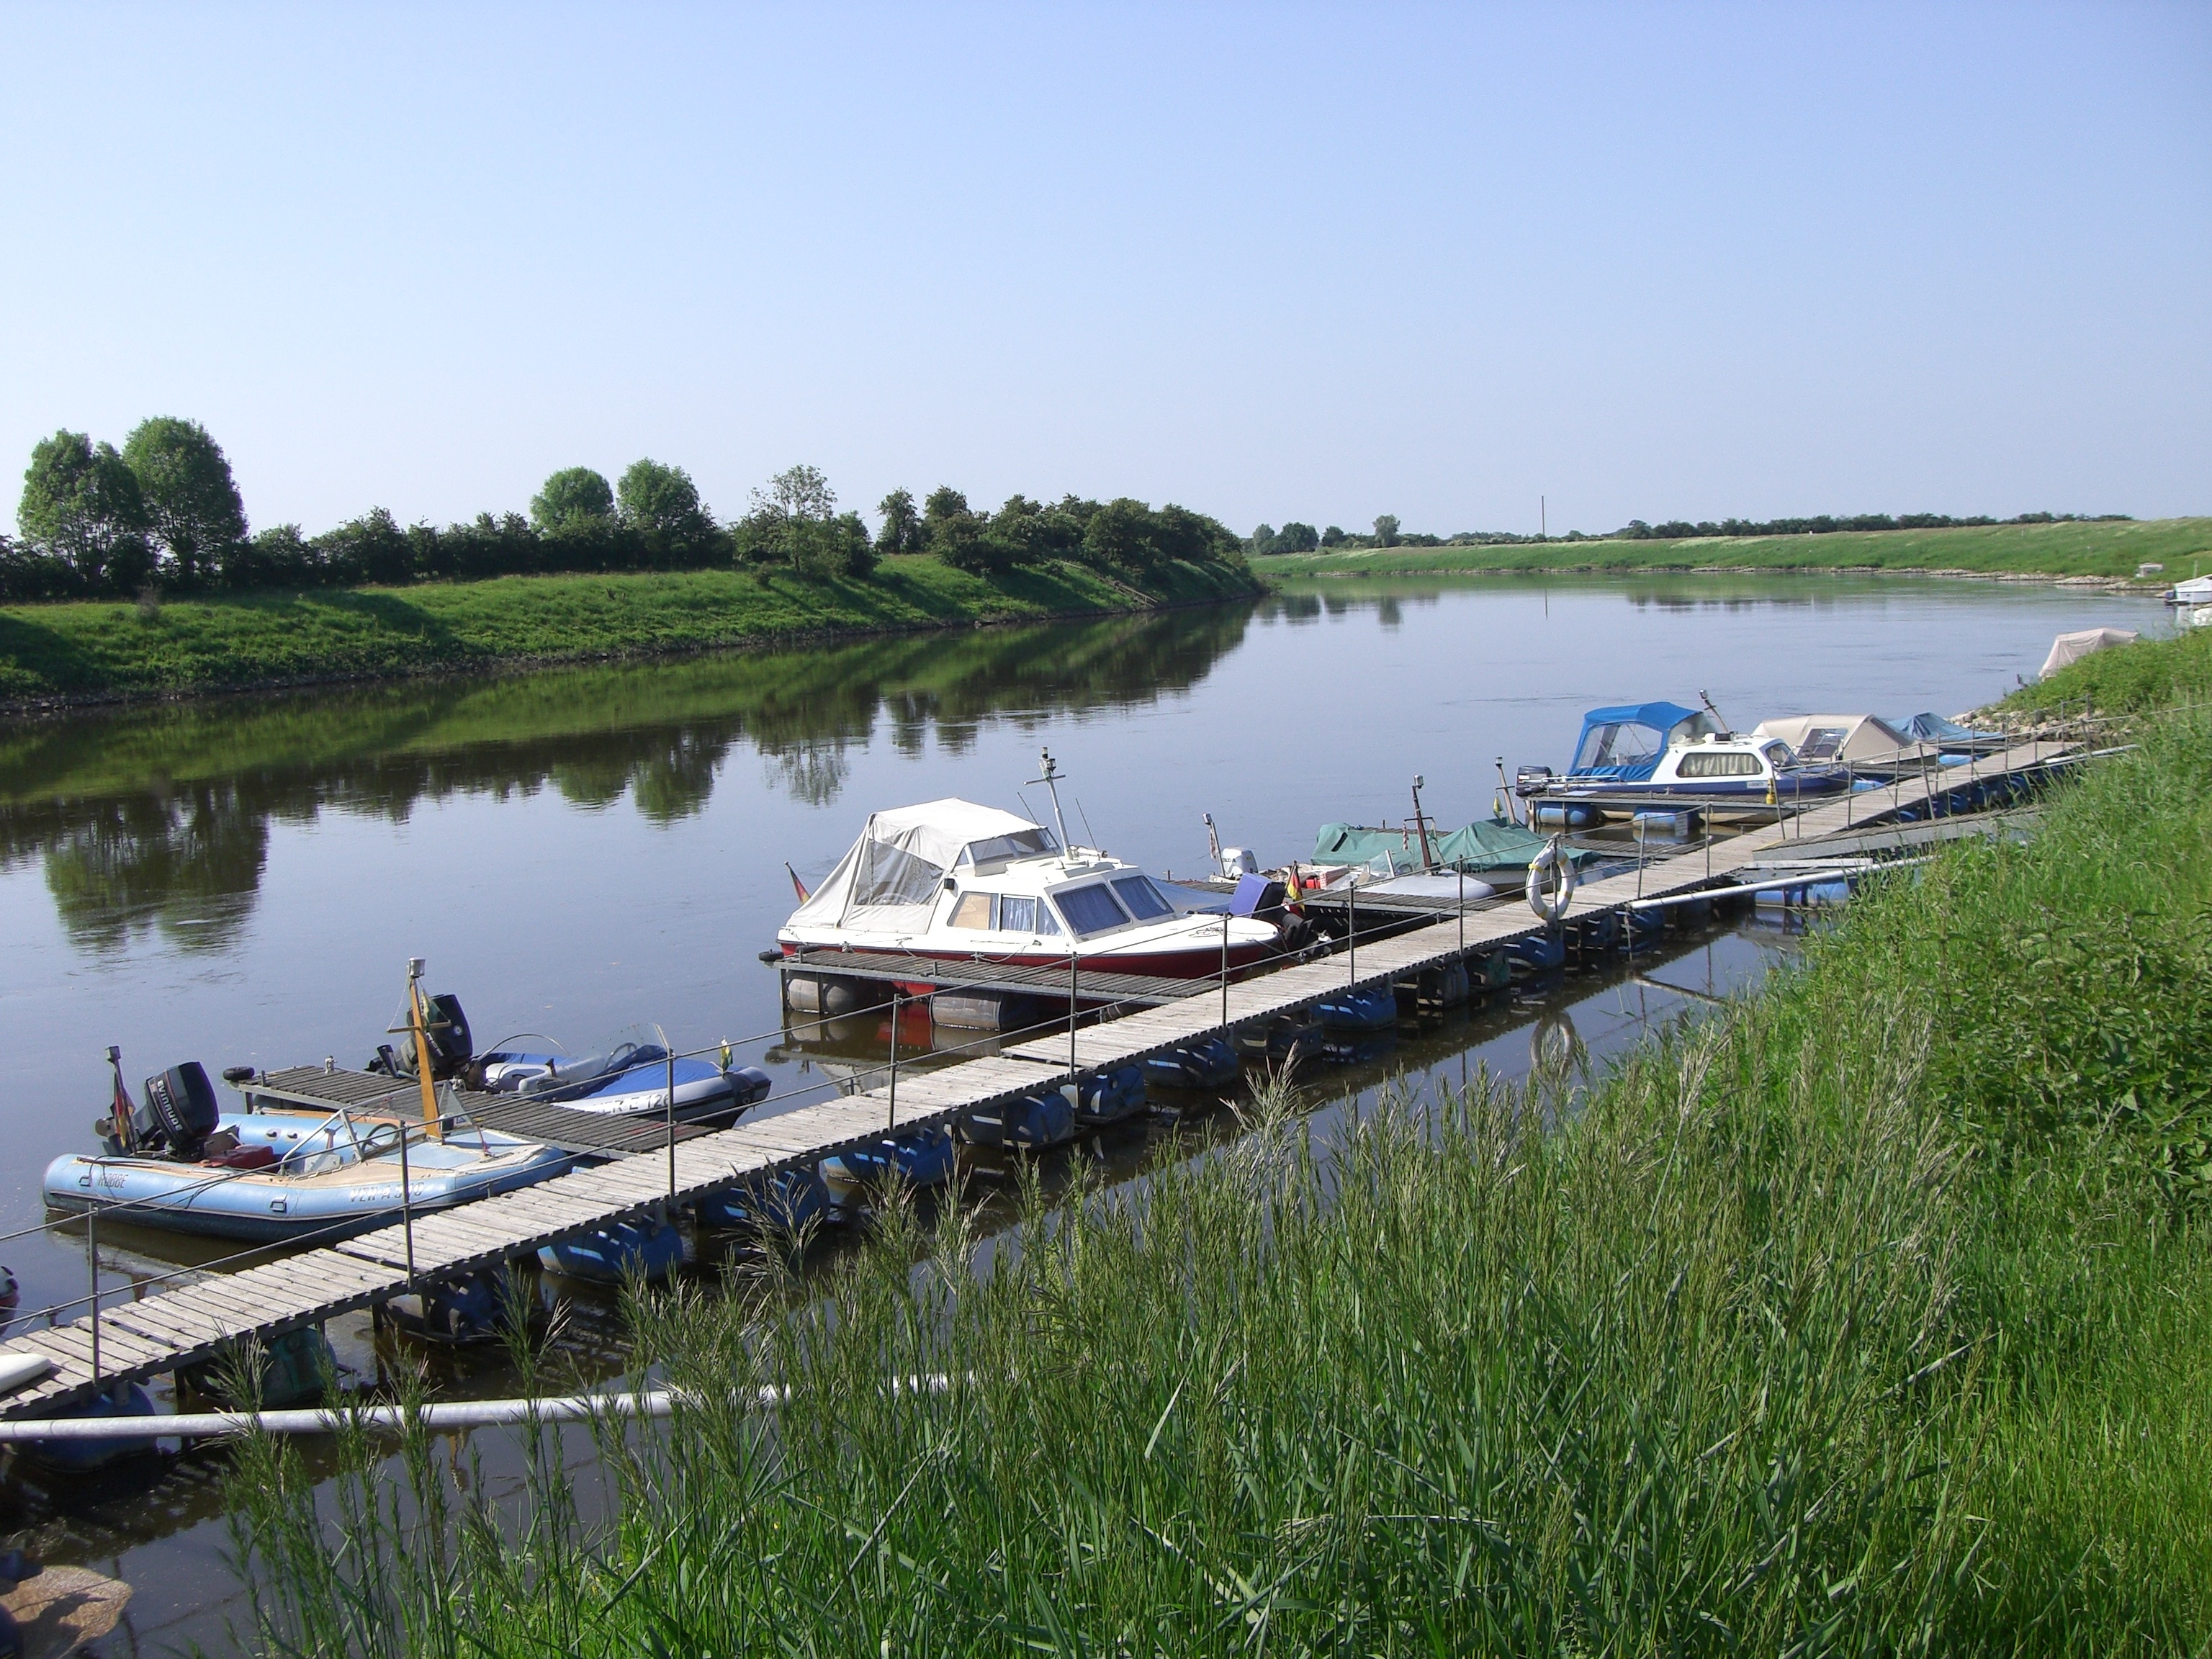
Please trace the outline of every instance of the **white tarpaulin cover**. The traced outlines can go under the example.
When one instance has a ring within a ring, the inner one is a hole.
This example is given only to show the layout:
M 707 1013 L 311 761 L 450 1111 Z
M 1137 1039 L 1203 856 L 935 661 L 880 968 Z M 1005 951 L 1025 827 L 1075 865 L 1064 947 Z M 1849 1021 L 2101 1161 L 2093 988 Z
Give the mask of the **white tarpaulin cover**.
M 1753 737 L 1777 738 L 1788 744 L 1808 763 L 1830 764 L 1880 761 L 1888 763 L 1939 753 L 1934 747 L 1922 744 L 1877 717 L 1866 714 L 1817 714 L 1765 720 L 1753 731 Z
M 2175 584 L 2174 595 L 2178 603 L 2198 605 L 2212 604 L 2212 576 L 2190 578 Z
M 2075 661 L 2111 647 L 2136 642 L 2139 635 L 2135 632 L 2106 627 L 2058 635 L 2038 677 L 2045 679 Z
M 1052 850 L 1057 846 L 1050 832 L 1015 814 L 949 797 L 917 805 L 873 813 L 853 848 L 786 924 L 787 928 L 847 928 L 896 933 L 916 933 L 927 930 L 944 878 L 960 861 L 963 851 L 980 843 L 999 843 L 978 854 L 979 858 L 1014 856 Z

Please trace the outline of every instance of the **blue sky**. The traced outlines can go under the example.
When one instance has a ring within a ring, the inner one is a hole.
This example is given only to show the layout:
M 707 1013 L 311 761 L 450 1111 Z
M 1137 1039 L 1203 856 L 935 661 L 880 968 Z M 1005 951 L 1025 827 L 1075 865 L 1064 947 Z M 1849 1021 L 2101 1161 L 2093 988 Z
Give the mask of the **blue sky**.
M 373 504 L 434 522 L 522 505 L 550 470 L 653 457 L 685 465 L 726 515 L 773 471 L 805 459 L 863 509 L 892 486 L 1176 500 L 1230 520 L 1534 531 L 1544 495 L 1553 532 L 1661 519 L 1860 511 L 2207 513 L 2212 499 L 2212 6 L 654 8 L 12 7 L 0 14 L 0 459 L 63 425 L 114 440 L 151 413 L 201 418 L 228 450 L 254 522 L 324 528 Z

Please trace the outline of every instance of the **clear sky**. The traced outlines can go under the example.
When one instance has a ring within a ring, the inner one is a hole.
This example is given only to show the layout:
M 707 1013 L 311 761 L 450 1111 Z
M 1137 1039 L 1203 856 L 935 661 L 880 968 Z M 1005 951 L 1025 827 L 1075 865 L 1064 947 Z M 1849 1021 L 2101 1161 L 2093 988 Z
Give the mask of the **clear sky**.
M 949 481 L 986 507 L 1014 492 L 1175 500 L 1229 520 L 1534 531 L 1544 495 L 1553 532 L 1665 519 L 1838 512 L 2212 512 L 2212 5 L 945 8 L 9 6 L 0 21 L 0 449 L 9 482 L 36 438 L 64 425 L 117 441 L 149 414 L 198 417 L 228 450 L 253 521 L 323 529 L 374 504 L 434 523 L 524 505 L 550 470 L 651 457 L 685 465 L 726 516 L 769 474 L 800 459 L 823 467 L 848 507 Z

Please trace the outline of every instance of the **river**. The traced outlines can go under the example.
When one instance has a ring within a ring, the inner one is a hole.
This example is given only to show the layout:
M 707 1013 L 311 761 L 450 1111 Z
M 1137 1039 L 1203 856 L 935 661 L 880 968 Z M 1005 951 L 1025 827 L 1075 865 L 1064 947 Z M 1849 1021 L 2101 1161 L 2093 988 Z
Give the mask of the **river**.
M 409 957 L 427 957 L 430 988 L 459 994 L 479 1040 L 539 1030 L 576 1048 L 632 1020 L 656 1018 L 683 1048 L 731 1038 L 776 1077 L 775 1106 L 825 1084 L 818 1061 L 781 1041 L 776 975 L 756 959 L 794 901 L 785 863 L 811 881 L 836 863 L 871 810 L 951 795 L 1020 810 L 1042 746 L 1061 764 L 1072 827 L 1156 871 L 1196 873 L 1206 865 L 1206 812 L 1264 865 L 1310 855 L 1319 824 L 1403 818 L 1419 773 L 1428 811 L 1447 827 L 1490 814 L 1499 760 L 1565 764 L 1585 707 L 1707 693 L 1735 726 L 1792 712 L 1956 713 L 1994 699 L 2039 667 L 2054 633 L 2100 624 L 2163 631 L 2156 602 L 2056 587 L 1929 579 L 1702 574 L 1626 579 L 1450 578 L 1311 581 L 1251 603 L 1086 623 L 882 638 L 771 653 L 187 702 L 0 726 L 0 1029 L 15 1070 L 0 1107 L 13 1151 L 0 1186 L 1 1250 L 28 1310 L 84 1293 L 82 1232 L 40 1233 L 40 1174 L 55 1154 L 86 1148 L 107 1099 L 106 1046 L 121 1044 L 129 1082 L 187 1058 L 209 1066 L 362 1061 L 392 1021 Z M 231 1601 L 212 1480 L 219 1454 L 197 1454 L 158 1472 L 53 1492 L 18 1471 L 0 1482 L 0 1522 L 52 1559 L 113 1571 L 138 1586 L 131 1629 L 150 1651 L 191 1637 L 223 1645 L 216 1609 Z M 1545 1008 L 1464 1022 L 1407 1046 L 1399 1065 L 1525 1070 L 1532 1036 L 1565 1035 L 1601 1057 L 1692 1005 L 1646 981 L 1570 982 Z M 1657 976 L 1721 993 L 1757 976 L 1786 940 L 1749 924 L 1708 937 Z M 108 1285 L 122 1290 L 191 1255 L 139 1237 L 102 1259 Z M 602 1370 L 619 1368 L 619 1344 L 600 1306 L 599 1328 Z M 358 1334 L 339 1351 L 359 1375 L 380 1364 Z M 1376 1087 L 1374 1068 L 1341 1079 L 1340 1093 Z M 1129 1171 L 1148 1156 L 1141 1137 L 1115 1157 Z

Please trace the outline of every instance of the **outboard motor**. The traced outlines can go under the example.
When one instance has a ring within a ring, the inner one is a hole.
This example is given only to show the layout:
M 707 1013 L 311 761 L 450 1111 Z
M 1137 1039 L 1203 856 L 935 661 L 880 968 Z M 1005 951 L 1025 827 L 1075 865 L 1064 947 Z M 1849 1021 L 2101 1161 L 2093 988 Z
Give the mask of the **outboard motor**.
M 463 1074 L 473 1059 L 472 1035 L 458 996 L 441 994 L 424 998 L 428 1023 L 425 1034 L 429 1051 L 434 1080 L 443 1081 Z M 413 1077 L 416 1072 L 416 1060 L 412 1036 L 403 1036 L 398 1042 L 380 1044 L 365 1070 L 399 1077 Z
M 216 1091 L 199 1062 L 185 1062 L 146 1079 L 144 1102 L 131 1113 L 132 1138 L 136 1145 L 149 1151 L 162 1147 L 170 1157 L 187 1161 L 198 1158 L 203 1142 L 216 1127 L 221 1112 Z

